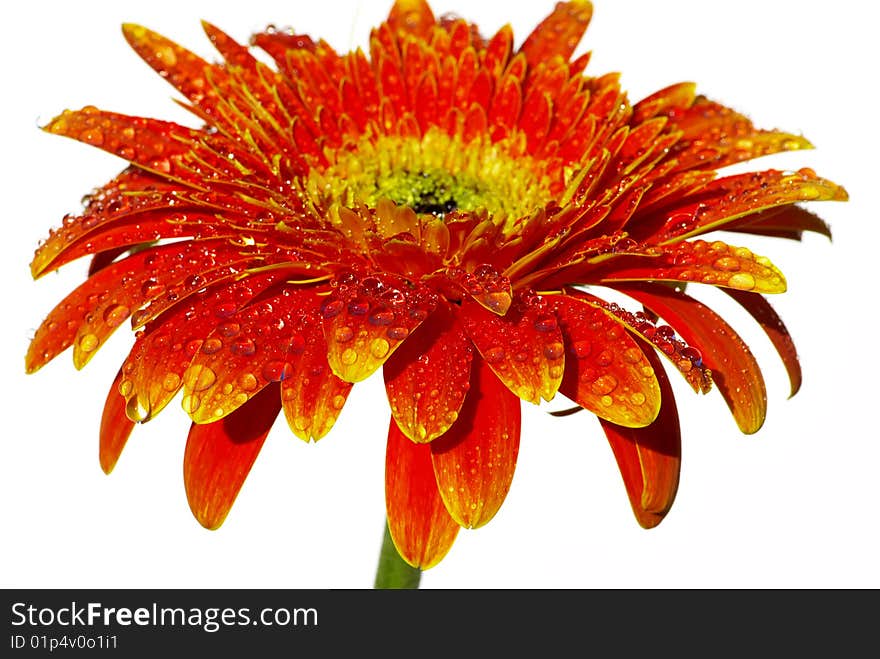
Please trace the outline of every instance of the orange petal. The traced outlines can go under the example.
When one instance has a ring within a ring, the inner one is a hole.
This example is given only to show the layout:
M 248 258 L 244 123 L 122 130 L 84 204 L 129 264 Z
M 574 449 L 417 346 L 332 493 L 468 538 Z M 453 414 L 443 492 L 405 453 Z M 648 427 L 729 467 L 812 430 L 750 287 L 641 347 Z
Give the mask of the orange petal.
M 565 366 L 563 337 L 554 314 L 544 298 L 534 295 L 520 297 L 503 317 L 492 313 L 470 299 L 465 299 L 461 306 L 461 316 L 464 329 L 484 359 L 502 382 L 515 394 L 524 400 L 537 404 L 543 399 L 549 401 L 554 397 L 561 383 Z
M 802 381 L 802 373 L 795 345 L 783 322 L 767 300 L 761 295 L 728 289 L 723 289 L 737 302 L 757 321 L 770 339 L 781 359 L 784 365 L 790 381 L 790 397 L 794 396 L 800 388 Z
M 187 498 L 192 512 L 201 525 L 212 530 L 222 525 L 238 494 L 281 408 L 281 403 L 278 386 L 271 386 L 266 388 L 239 410 L 217 422 L 206 424 L 193 424 L 190 429 L 184 455 L 184 482 Z
M 279 382 L 297 374 L 296 364 L 307 344 L 302 327 L 310 321 L 314 323 L 317 319 L 312 312 L 317 309 L 320 299 L 313 288 L 285 287 L 276 293 L 261 297 L 219 323 L 206 338 L 184 375 L 183 407 L 195 423 L 212 423 L 235 411 L 272 382 Z
M 170 122 L 130 116 L 86 107 L 79 111 L 66 111 L 51 121 L 44 129 L 56 135 L 62 135 L 98 147 L 159 175 L 182 175 L 178 170 L 179 156 L 189 150 L 189 143 L 197 137 L 198 131 Z
M 818 177 L 814 171 L 804 168 L 795 173 L 772 170 L 734 175 L 715 180 L 704 186 L 693 199 L 685 198 L 663 210 L 663 226 L 654 232 L 653 240 L 664 243 L 677 241 L 721 228 L 725 225 L 763 210 L 808 201 L 845 201 L 848 197 L 846 190 L 831 181 Z
M 460 527 L 449 514 L 440 495 L 435 477 L 429 445 L 414 443 L 403 434 L 392 419 L 390 423 L 386 454 L 385 487 L 387 520 L 391 537 L 401 557 L 411 566 L 426 569 L 438 564 L 452 547 Z
M 446 433 L 431 443 L 431 454 L 438 488 L 449 513 L 460 526 L 467 528 L 477 528 L 489 522 L 500 508 L 510 488 L 517 460 L 520 434 L 521 400 L 509 392 L 482 360 L 478 359 L 472 368 L 470 389 L 458 419 Z
M 333 373 L 327 360 L 327 346 L 321 328 L 320 314 L 304 314 L 297 330 L 297 335 L 302 337 L 302 353 L 297 356 L 291 376 L 281 380 L 282 405 L 289 426 L 294 434 L 305 441 L 316 441 L 326 435 L 333 426 L 346 401 L 353 385 L 340 379 Z M 293 349 L 299 350 L 300 339 L 297 339 Z
M 681 441 L 679 419 L 673 391 L 657 353 L 652 349 L 645 349 L 644 354 L 653 367 L 659 383 L 662 404 L 657 419 L 648 426 L 640 428 L 626 428 L 599 418 L 618 464 L 633 511 L 640 525 L 645 528 L 652 528 L 660 523 L 672 506 L 678 488 L 681 462 Z
M 661 394 L 655 370 L 636 341 L 614 316 L 584 301 L 566 294 L 547 297 L 559 320 L 568 354 L 565 371 L 560 390 L 567 397 L 600 417 L 620 426 L 631 427 L 644 427 L 654 422 L 661 406 Z
M 396 0 L 389 14 L 387 21 L 396 32 L 413 34 L 418 39 L 428 40 L 435 22 L 435 18 L 426 0 Z
M 385 385 L 393 416 L 400 430 L 412 440 L 418 442 L 429 442 L 446 433 L 459 417 L 471 380 L 472 344 L 457 321 L 455 311 L 442 301 L 426 322 L 419 327 L 386 363 L 383 370 Z
M 257 295 L 284 275 L 280 271 L 270 271 L 228 283 L 224 283 L 193 295 L 163 314 L 159 319 L 139 335 L 123 367 L 125 376 L 119 390 L 127 397 L 128 417 L 134 421 L 144 422 L 158 414 L 172 399 L 182 386 L 188 368 L 211 332 Z
M 111 473 L 135 425 L 126 415 L 126 401 L 119 391 L 119 387 L 123 374 L 121 369 L 113 382 L 108 393 L 102 415 L 99 436 L 99 460 L 102 470 L 107 474 Z
M 385 273 L 376 273 L 359 280 L 352 274 L 337 279 L 337 285 L 322 304 L 323 326 L 328 348 L 328 360 L 334 373 L 346 382 L 357 382 L 366 379 L 382 365 L 408 336 L 427 316 L 436 304 L 436 295 L 424 288 L 415 288 L 398 276 Z
M 746 291 L 774 294 L 784 292 L 787 286 L 785 278 L 781 271 L 765 257 L 753 254 L 748 248 L 733 246 L 721 241 L 708 242 L 698 240 L 683 242 L 653 249 L 649 254 L 634 256 L 621 254 L 606 261 L 607 265 L 600 268 L 596 276 L 600 281 L 611 283 L 630 281 L 658 280 L 700 283 Z
M 688 343 L 701 351 L 704 364 L 712 371 L 713 379 L 731 411 L 738 426 L 743 433 L 750 434 L 757 432 L 765 421 L 767 404 L 765 383 L 760 368 L 748 347 L 736 332 L 715 312 L 700 302 L 679 291 L 660 285 L 639 284 L 615 285 L 620 291 L 640 302 L 647 308 L 662 318 Z
M 546 18 L 528 35 L 520 48 L 520 52 L 524 53 L 531 67 L 537 66 L 540 62 L 559 56 L 567 60 L 571 57 L 582 37 L 592 17 L 592 4 L 586 0 L 575 0 L 571 2 L 559 2 L 552 13 Z
M 217 96 L 216 88 L 223 88 L 224 75 L 219 67 L 213 67 L 201 58 L 161 35 L 142 26 L 134 24 L 124 24 L 122 27 L 124 36 L 134 50 L 143 58 L 145 62 L 196 105 L 202 105 L 210 115 L 210 109 L 216 102 Z M 209 69 L 214 80 L 209 80 L 208 74 Z

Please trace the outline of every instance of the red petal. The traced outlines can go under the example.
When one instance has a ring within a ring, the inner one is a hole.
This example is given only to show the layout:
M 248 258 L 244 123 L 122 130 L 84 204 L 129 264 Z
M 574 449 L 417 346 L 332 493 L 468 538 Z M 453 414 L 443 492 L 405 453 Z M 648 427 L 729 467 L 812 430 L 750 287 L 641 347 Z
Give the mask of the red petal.
M 734 299 L 760 324 L 776 349 L 788 373 L 790 384 L 790 397 L 794 396 L 800 388 L 802 381 L 802 374 L 795 345 L 785 325 L 767 300 L 761 295 L 728 289 L 723 289 Z
M 317 309 L 320 299 L 313 288 L 286 287 L 275 294 L 263 297 L 243 308 L 221 323 L 208 335 L 184 376 L 184 408 L 195 423 L 209 423 L 220 419 L 239 408 L 269 384 L 293 376 L 296 370 L 295 365 L 305 347 L 306 340 L 302 332 L 305 324 L 319 320 L 311 312 Z
M 366 379 L 381 366 L 433 309 L 436 304 L 436 295 L 425 288 L 415 288 L 399 277 L 385 273 L 377 273 L 336 287 L 323 303 L 322 309 L 324 332 L 328 347 L 328 360 L 335 374 L 345 381 L 356 382 Z
M 592 17 L 592 4 L 584 0 L 575 0 L 571 2 L 559 2 L 552 13 L 546 18 L 527 36 L 519 51 L 525 53 L 529 66 L 533 67 L 558 55 L 567 60 L 571 57 L 582 37 Z
M 88 107 L 78 111 L 66 111 L 51 121 L 45 128 L 48 132 L 69 137 L 100 148 L 159 175 L 182 175 L 177 169 L 180 155 L 188 152 L 190 142 L 197 138 L 198 131 L 170 122 L 129 116 Z
M 765 383 L 760 368 L 747 345 L 725 321 L 707 306 L 679 291 L 675 291 L 661 285 L 632 284 L 615 286 L 615 288 L 638 301 L 667 322 L 686 342 L 700 350 L 704 364 L 711 370 L 713 379 L 731 411 L 741 431 L 746 434 L 757 432 L 765 420 L 767 403 Z
M 500 508 L 509 490 L 514 474 L 519 449 L 521 404 L 519 399 L 509 392 L 482 360 L 477 359 L 471 374 L 471 386 L 459 417 L 446 434 L 431 443 L 431 454 L 438 488 L 449 513 L 460 526 L 467 528 L 477 528 L 489 522 Z
M 735 222 L 725 227 L 726 231 L 787 238 L 799 241 L 805 231 L 815 232 L 832 239 L 831 230 L 827 223 L 816 215 L 798 206 L 784 206 L 765 211 L 746 217 L 740 222 Z
M 461 316 L 464 329 L 482 356 L 501 381 L 515 394 L 524 400 L 537 404 L 543 399 L 549 401 L 554 397 L 562 380 L 565 362 L 563 338 L 553 311 L 549 308 L 545 299 L 534 296 L 527 302 L 523 299 L 513 305 L 505 316 L 501 317 L 488 311 L 471 299 L 465 299 L 461 306 Z
M 620 254 L 607 260 L 595 276 L 602 282 L 614 282 L 657 280 L 700 283 L 746 291 L 771 294 L 785 292 L 787 284 L 783 273 L 765 257 L 753 254 L 748 248 L 733 246 L 721 241 L 708 242 L 695 240 L 652 249 L 642 255 L 636 256 Z
M 282 405 L 289 426 L 294 434 L 305 441 L 318 440 L 330 431 L 345 403 L 353 385 L 338 378 L 332 371 L 327 360 L 327 346 L 321 328 L 321 317 L 316 313 L 304 314 L 296 334 L 302 337 L 302 353 L 296 358 L 291 376 L 281 380 Z M 300 340 L 293 345 L 294 350 L 299 350 Z
M 388 525 L 391 537 L 401 557 L 411 566 L 426 569 L 438 564 L 451 548 L 460 528 L 447 511 L 437 487 L 429 445 L 414 443 L 403 434 L 392 419 L 390 423 L 386 454 L 385 488 Z
M 126 415 L 126 401 L 119 391 L 119 386 L 124 376 L 121 369 L 113 382 L 108 393 L 102 415 L 99 436 L 99 460 L 102 470 L 107 474 L 111 473 L 135 425 Z
M 628 427 L 644 427 L 654 422 L 661 406 L 661 392 L 658 384 L 656 370 L 647 358 L 637 342 L 614 316 L 583 300 L 567 295 L 547 296 L 559 320 L 568 354 L 564 377 L 559 389 L 563 394 L 586 409 L 615 424 Z
M 471 380 L 472 344 L 457 321 L 455 311 L 446 303 L 441 303 L 432 315 L 404 343 L 386 363 L 383 371 L 386 390 L 394 418 L 400 430 L 412 440 L 418 442 L 429 442 L 446 433 L 459 417 Z
M 681 458 L 681 441 L 679 419 L 673 391 L 659 358 L 654 349 L 645 349 L 644 354 L 653 367 L 659 383 L 662 404 L 657 419 L 650 425 L 640 428 L 628 428 L 617 425 L 600 418 L 601 423 L 617 461 L 632 508 L 640 526 L 650 529 L 660 523 L 673 504 L 679 482 Z
M 277 385 L 264 389 L 245 406 L 218 422 L 192 425 L 187 440 L 184 458 L 184 481 L 187 498 L 192 512 L 201 525 L 212 530 L 221 526 L 234 502 L 281 408 L 281 401 Z
M 128 398 L 128 417 L 135 421 L 145 421 L 157 415 L 177 393 L 182 386 L 188 367 L 210 333 L 253 298 L 284 275 L 276 271 L 269 271 L 229 283 L 225 283 L 194 295 L 165 313 L 137 339 L 123 367 L 126 376 L 119 389 Z M 242 374 L 245 385 L 251 380 Z

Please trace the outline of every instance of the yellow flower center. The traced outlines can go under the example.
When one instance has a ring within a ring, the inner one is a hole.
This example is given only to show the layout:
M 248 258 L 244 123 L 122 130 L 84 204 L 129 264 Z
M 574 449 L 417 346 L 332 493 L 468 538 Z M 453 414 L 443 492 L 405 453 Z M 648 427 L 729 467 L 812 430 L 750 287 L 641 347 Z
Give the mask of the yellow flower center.
M 366 137 L 352 148 L 329 154 L 331 161 L 327 168 L 311 170 L 305 185 L 309 197 L 325 208 L 338 204 L 349 207 L 361 204 L 374 208 L 383 199 L 408 207 L 421 216 L 428 214 L 441 218 L 453 210 L 470 212 L 485 211 L 498 225 L 525 216 L 551 201 L 549 178 L 543 173 L 542 163 L 526 155 L 512 156 L 509 142 L 503 141 L 493 144 L 488 137 L 479 137 L 466 144 L 460 136 L 451 136 L 436 128 L 431 128 L 421 137 L 382 136 L 375 138 Z

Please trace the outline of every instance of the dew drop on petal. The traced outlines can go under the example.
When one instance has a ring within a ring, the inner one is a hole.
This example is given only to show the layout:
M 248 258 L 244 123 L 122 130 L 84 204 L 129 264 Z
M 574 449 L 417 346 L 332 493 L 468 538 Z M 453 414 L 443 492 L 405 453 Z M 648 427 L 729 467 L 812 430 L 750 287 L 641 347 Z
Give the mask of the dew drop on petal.
M 168 392 L 173 392 L 177 390 L 181 383 L 181 379 L 176 373 L 170 372 L 165 375 L 162 381 L 162 387 Z
M 341 362 L 345 365 L 353 365 L 357 361 L 358 357 L 357 351 L 351 348 L 344 350 L 340 357 Z
M 137 396 L 130 397 L 126 404 L 126 414 L 130 420 L 137 422 L 141 422 L 147 419 L 150 415 L 150 411 L 149 407 L 142 405 Z
M 370 351 L 373 357 L 377 359 L 381 359 L 387 356 L 390 349 L 390 344 L 385 339 L 377 338 L 370 343 Z
M 590 341 L 577 341 L 571 344 L 571 350 L 577 359 L 583 359 L 590 355 L 592 348 Z
M 272 360 L 274 361 L 267 362 L 263 368 L 262 373 L 263 377 L 269 381 L 281 381 L 289 377 L 293 374 L 293 368 L 290 363 L 278 360 Z
M 234 354 L 244 356 L 253 355 L 256 351 L 256 346 L 253 340 L 247 338 L 234 341 L 230 347 L 230 351 Z
M 399 326 L 389 328 L 386 332 L 387 337 L 393 340 L 401 340 L 405 339 L 409 335 L 409 330 L 405 327 Z
M 646 400 L 646 396 L 641 392 L 634 392 L 630 398 L 630 402 L 634 405 L 639 406 L 644 404 Z
M 106 308 L 103 314 L 104 321 L 108 326 L 113 327 L 119 326 L 128 316 L 130 312 L 129 308 L 127 306 L 119 304 L 113 304 Z
M 201 364 L 194 364 L 189 367 L 185 373 L 184 378 L 187 388 L 193 392 L 203 391 L 213 385 L 216 380 L 216 373 L 210 368 Z
M 127 379 L 123 379 L 120 383 L 118 389 L 119 392 L 122 396 L 127 398 L 132 392 L 134 386 L 132 381 Z
M 483 356 L 486 361 L 490 363 L 497 363 L 501 361 L 505 358 L 506 354 L 504 349 L 499 346 L 489 348 L 483 355 Z
M 204 341 L 204 342 L 201 346 L 201 351 L 205 354 L 213 354 L 217 352 L 222 349 L 223 345 L 222 341 L 216 337 L 210 337 Z
M 79 340 L 79 347 L 82 351 L 87 353 L 94 351 L 97 347 L 99 343 L 99 338 L 94 334 L 90 333 L 82 336 Z
M 335 340 L 340 343 L 344 343 L 349 341 L 354 337 L 354 332 L 351 327 L 345 326 L 336 328 L 334 334 Z
M 756 285 L 755 279 L 750 273 L 740 272 L 731 276 L 728 280 L 727 284 L 733 288 L 746 291 L 754 289 Z
M 200 406 L 201 400 L 199 396 L 194 394 L 190 394 L 188 395 L 184 395 L 181 402 L 183 408 L 188 414 L 192 414 L 196 412 Z
M 340 395 L 335 395 L 332 400 L 331 403 L 334 409 L 339 410 L 344 406 L 347 397 Z
M 607 374 L 599 377 L 591 384 L 591 389 L 594 394 L 601 395 L 609 394 L 617 387 L 618 383 L 617 379 L 611 375 Z
M 252 373 L 246 373 L 241 375 L 238 381 L 239 386 L 242 390 L 247 392 L 252 391 L 256 388 L 258 384 L 257 379 Z
M 741 269 L 741 263 L 739 259 L 728 256 L 724 256 L 714 261 L 713 265 L 716 269 L 731 272 L 735 272 Z
M 564 345 L 559 342 L 553 342 L 548 344 L 544 348 L 544 356 L 548 359 L 555 360 L 563 357 L 564 353 Z

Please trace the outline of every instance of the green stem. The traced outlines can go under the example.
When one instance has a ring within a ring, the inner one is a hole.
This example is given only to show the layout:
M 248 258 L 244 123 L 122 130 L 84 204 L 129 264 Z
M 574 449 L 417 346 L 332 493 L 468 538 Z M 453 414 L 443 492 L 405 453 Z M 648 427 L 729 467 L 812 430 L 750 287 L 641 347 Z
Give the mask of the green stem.
M 400 556 L 391 538 L 389 529 L 386 521 L 381 550 L 374 585 L 374 589 L 418 589 L 422 570 L 413 567 L 406 563 Z

